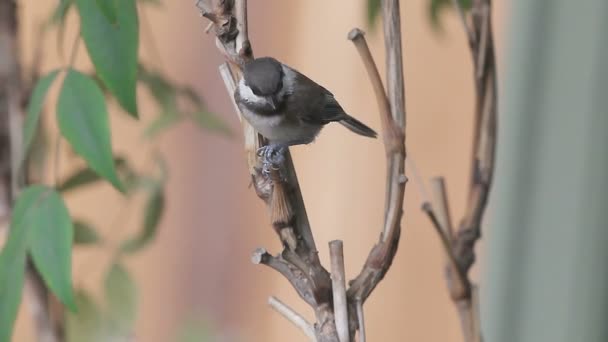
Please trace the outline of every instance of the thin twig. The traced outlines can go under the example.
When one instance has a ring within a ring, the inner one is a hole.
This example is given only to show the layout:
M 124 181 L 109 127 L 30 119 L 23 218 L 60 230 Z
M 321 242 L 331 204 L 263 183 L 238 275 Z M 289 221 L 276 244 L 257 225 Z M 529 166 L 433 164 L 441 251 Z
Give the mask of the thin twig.
M 449 208 L 449 204 L 447 196 L 447 191 L 444 177 L 433 177 L 430 182 L 432 191 L 433 208 L 436 212 L 440 223 L 446 234 L 449 238 L 451 245 L 451 240 L 454 235 L 453 229 L 454 230 L 450 213 Z
M 381 119 L 390 124 L 383 133 L 389 136 L 384 139 L 387 155 L 387 168 L 385 220 L 380 240 L 372 249 L 359 275 L 350 282 L 350 286 L 347 293 L 350 301 L 359 298 L 364 302 L 377 285 L 384 277 L 391 265 L 397 250 L 401 229 L 401 220 L 403 212 L 403 203 L 406 183 L 405 168 L 406 151 L 405 146 L 405 135 L 406 121 L 401 36 L 399 0 L 384 0 L 382 4 L 384 23 L 384 33 L 387 69 L 387 95 L 382 96 L 382 88 L 378 86 L 377 70 L 370 54 L 366 52 L 364 37 L 359 31 L 351 31 L 355 43 L 367 69 L 379 103 Z M 387 114 L 383 104 L 388 97 L 390 108 L 390 117 L 381 118 Z
M 268 304 L 276 311 L 297 327 L 308 337 L 310 341 L 317 342 L 314 329 L 310 323 L 306 319 L 284 303 L 274 296 L 270 296 L 268 299 Z
M 348 39 L 352 41 L 356 48 L 363 62 L 375 95 L 380 114 L 380 116 L 385 148 L 389 148 L 392 149 L 394 132 L 393 128 L 394 126 L 390 110 L 390 105 L 379 73 L 364 35 L 364 31 L 358 28 L 353 28 L 348 35 Z M 390 149 L 386 152 L 389 153 Z
M 343 244 L 342 240 L 334 240 L 329 242 L 330 253 L 331 271 L 334 310 L 337 332 L 341 342 L 350 342 L 349 332 L 348 311 L 348 306 L 346 294 L 345 277 L 344 263 Z
M 228 94 L 234 94 L 236 88 L 236 84 L 231 73 L 230 68 L 227 62 L 223 62 L 219 67 L 219 72 L 227 90 Z M 230 96 L 231 103 L 232 103 L 236 113 L 238 117 L 241 122 L 243 121 L 242 115 L 238 106 L 235 100 L 234 96 Z
M 451 243 L 451 238 L 446 233 L 446 228 L 442 227 L 429 202 L 424 202 L 421 209 L 426 213 L 439 237 L 444 251 L 448 261 L 448 271 L 450 282 L 450 294 L 453 299 L 459 299 L 466 296 L 470 286 L 469 282 L 465 275 L 460 268 Z M 454 280 L 450 279 L 453 277 L 457 278 Z
M 309 286 L 310 278 L 300 269 L 289 263 L 281 257 L 275 257 L 271 255 L 263 248 L 257 248 L 252 255 L 251 260 L 253 264 L 263 264 L 273 269 L 283 275 L 292 285 L 296 291 L 304 301 L 313 307 L 315 307 L 316 303 L 313 293 Z
M 204 30 L 205 33 L 209 33 L 213 27 L 214 25 L 214 23 L 213 22 L 209 22 L 209 23 Z
M 360 298 L 356 298 L 355 303 L 357 314 L 359 330 L 359 342 L 366 342 L 365 322 L 362 302 Z
M 475 37 L 474 34 L 469 26 L 469 25 L 466 18 L 465 11 L 461 3 L 461 0 L 452 0 L 452 4 L 453 6 L 457 11 L 462 25 L 464 29 L 470 46 L 472 47 L 475 41 Z

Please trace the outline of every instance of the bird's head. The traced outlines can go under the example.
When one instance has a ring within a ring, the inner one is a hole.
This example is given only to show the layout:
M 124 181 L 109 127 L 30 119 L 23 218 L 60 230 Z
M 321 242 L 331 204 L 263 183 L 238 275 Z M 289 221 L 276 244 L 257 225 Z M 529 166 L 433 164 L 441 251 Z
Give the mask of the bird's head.
M 241 98 L 251 105 L 257 106 L 259 110 L 266 110 L 272 112 L 278 111 L 283 104 L 285 91 L 283 91 L 284 81 L 283 83 L 284 75 L 283 68 L 281 63 L 275 59 L 270 57 L 261 57 L 250 62 L 245 65 L 243 71 L 243 78 L 242 82 L 244 87 L 241 91 Z

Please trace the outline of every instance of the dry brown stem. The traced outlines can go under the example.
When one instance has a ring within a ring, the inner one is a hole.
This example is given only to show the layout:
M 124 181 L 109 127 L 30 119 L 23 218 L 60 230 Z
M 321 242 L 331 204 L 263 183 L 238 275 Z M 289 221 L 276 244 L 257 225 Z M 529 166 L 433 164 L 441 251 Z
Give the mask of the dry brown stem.
M 346 293 L 345 276 L 344 263 L 343 242 L 340 240 L 329 241 L 330 254 L 331 270 L 334 309 L 336 324 L 338 335 L 341 342 L 346 342 L 350 341 L 348 306 Z
M 309 322 L 303 317 L 281 301 L 277 298 L 273 296 L 268 298 L 268 304 L 276 311 L 301 330 L 311 341 L 316 342 L 315 330 Z
M 446 279 L 450 295 L 458 311 L 464 336 L 466 342 L 482 342 L 476 287 L 469 278 L 469 272 L 475 260 L 475 244 L 481 236 L 481 226 L 487 203 L 494 172 L 496 141 L 497 113 L 497 93 L 496 70 L 493 39 L 491 27 L 491 0 L 474 0 L 472 9 L 466 14 L 459 1 L 453 1 L 461 17 L 463 26 L 469 40 L 473 64 L 476 99 L 473 145 L 469 193 L 464 215 L 455 234 L 451 232 L 451 222 L 449 217 L 447 196 L 444 188 L 434 191 L 436 207 L 441 220 L 434 219 L 433 210 L 427 207 L 426 211 L 443 241 L 445 237 L 442 232 L 449 232 L 449 243 L 442 243 L 448 257 L 446 265 Z
M 349 302 L 354 303 L 357 298 L 364 302 L 384 276 L 392 264 L 398 245 L 400 235 L 404 193 L 407 179 L 405 175 L 405 161 L 406 157 L 405 140 L 405 124 L 406 120 L 401 42 L 399 0 L 386 0 L 382 2 L 384 21 L 384 34 L 386 51 L 388 95 L 384 90 L 376 67 L 362 32 L 358 29 L 352 30 L 349 36 L 357 48 L 367 70 L 380 108 L 380 113 L 385 137 L 384 141 L 387 154 L 387 178 L 385 220 L 383 229 L 379 241 L 371 250 L 362 270 L 357 277 L 350 282 L 350 286 L 348 290 Z M 391 111 L 386 111 L 386 99 L 387 99 Z

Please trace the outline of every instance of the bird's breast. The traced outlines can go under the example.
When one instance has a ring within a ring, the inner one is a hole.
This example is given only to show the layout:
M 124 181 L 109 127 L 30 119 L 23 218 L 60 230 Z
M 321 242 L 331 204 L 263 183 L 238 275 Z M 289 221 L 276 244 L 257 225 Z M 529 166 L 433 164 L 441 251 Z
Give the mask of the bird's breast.
M 312 142 L 320 131 L 322 127 L 321 125 L 312 125 L 301 121 L 294 115 L 289 115 L 289 113 L 280 112 L 273 115 L 262 115 L 255 112 L 245 106 L 241 106 L 241 110 L 244 117 L 257 131 L 272 142 L 290 145 L 291 144 L 304 144 Z

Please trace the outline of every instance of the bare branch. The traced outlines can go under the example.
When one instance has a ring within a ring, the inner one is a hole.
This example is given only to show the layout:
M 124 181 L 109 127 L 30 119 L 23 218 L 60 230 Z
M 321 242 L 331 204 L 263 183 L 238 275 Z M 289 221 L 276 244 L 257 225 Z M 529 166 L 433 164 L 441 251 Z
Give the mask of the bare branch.
M 277 298 L 272 296 L 268 298 L 268 304 L 276 311 L 283 316 L 302 331 L 309 339 L 310 341 L 317 342 L 314 329 L 310 323 L 302 316 L 296 312 Z
M 234 94 L 236 88 L 236 84 L 233 77 L 229 67 L 228 63 L 224 62 L 219 67 L 219 72 L 225 85 L 228 94 Z M 231 101 L 240 121 L 243 121 L 241 112 L 235 100 L 234 96 L 229 96 Z
M 398 135 L 393 129 L 394 125 L 387 96 L 379 73 L 364 35 L 365 34 L 360 28 L 353 28 L 348 35 L 348 39 L 352 41 L 357 49 L 362 60 L 373 88 L 379 110 L 385 147 L 388 148 L 387 153 L 396 148 L 393 146 L 398 146 L 399 142 L 395 140 Z
M 427 214 L 440 239 L 445 254 L 447 259 L 447 266 L 446 271 L 447 273 L 448 287 L 450 291 L 451 299 L 458 300 L 468 296 L 468 291 L 470 291 L 470 284 L 466 276 L 462 271 L 453 250 L 450 237 L 446 233 L 446 228 L 442 227 L 429 202 L 424 202 L 421 209 Z
M 451 245 L 451 240 L 454 234 L 452 222 L 450 213 L 446 187 L 445 180 L 443 177 L 436 177 L 431 179 L 430 183 L 431 183 L 433 207 L 437 214 L 439 222 L 445 233 L 449 238 Z
M 333 296 L 334 310 L 337 332 L 341 342 L 350 342 L 349 331 L 349 325 L 348 306 L 346 294 L 343 247 L 342 240 L 329 241 L 331 269 L 331 273 Z
M 475 41 L 475 37 L 474 34 L 469 26 L 465 15 L 465 11 L 461 3 L 461 0 L 452 0 L 452 4 L 453 6 L 457 11 L 462 25 L 465 32 L 470 46 L 472 47 Z
M 239 32 L 236 38 L 236 52 L 240 55 L 244 54 L 246 49 L 251 49 L 248 36 L 247 6 L 247 0 L 235 0 L 235 15 L 237 22 L 237 28 Z
M 406 150 L 405 145 L 405 126 L 406 121 L 401 36 L 401 30 L 399 4 L 399 0 L 384 0 L 382 4 L 384 21 L 384 33 L 387 69 L 387 84 L 388 96 L 377 96 L 381 115 L 386 115 L 382 98 L 389 98 L 391 118 L 381 119 L 391 125 L 384 131 L 389 137 L 384 139 L 387 156 L 387 178 L 385 220 L 380 240 L 372 249 L 362 270 L 356 278 L 351 281 L 348 295 L 350 302 L 359 297 L 364 302 L 382 279 L 392 264 L 398 246 L 401 229 L 401 221 L 403 210 L 403 202 L 406 182 L 405 169 Z M 376 69 L 370 54 L 366 52 L 364 37 L 356 30 L 350 33 L 363 59 L 377 94 L 381 88 L 378 85 Z
M 301 298 L 310 305 L 314 307 L 316 303 L 314 296 L 310 287 L 310 281 L 306 274 L 300 269 L 286 261 L 281 256 L 277 257 L 272 256 L 264 248 L 258 248 L 253 254 L 251 258 L 252 263 L 265 265 L 273 269 L 283 275 L 292 285 Z
M 400 0 L 383 0 L 382 5 L 384 25 L 384 35 L 386 54 L 387 76 L 387 93 L 391 107 L 391 111 L 393 118 L 405 135 L 406 120 L 405 101 L 403 65 L 400 10 Z
M 481 236 L 481 226 L 489 195 L 495 167 L 495 160 L 497 120 L 497 87 L 493 37 L 491 27 L 491 0 L 474 0 L 472 10 L 470 11 L 472 28 L 466 25 L 467 21 L 461 8 L 457 7 L 461 12 L 462 19 L 469 38 L 473 65 L 476 95 L 476 101 L 470 183 L 465 212 L 456 233 L 452 233 L 445 189 L 442 181 L 435 180 L 433 186 L 436 206 L 440 212 L 438 220 L 428 205 L 423 207 L 438 232 L 448 256 L 446 267 L 447 273 L 446 278 L 451 297 L 458 310 L 465 342 L 481 342 L 480 321 L 477 294 L 477 287 L 469 280 L 469 272 L 475 260 L 475 244 Z M 454 0 L 455 5 L 459 6 L 458 1 Z M 441 229 L 442 224 L 446 229 Z
M 366 342 L 365 322 L 364 318 L 364 314 L 362 302 L 360 298 L 356 298 L 355 303 L 357 314 L 359 330 L 359 342 Z

